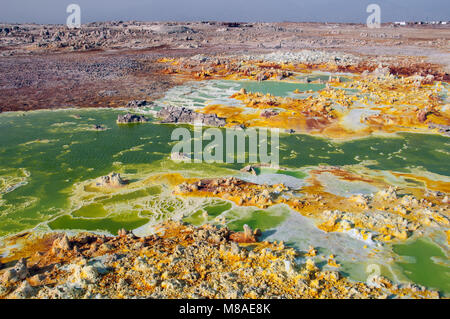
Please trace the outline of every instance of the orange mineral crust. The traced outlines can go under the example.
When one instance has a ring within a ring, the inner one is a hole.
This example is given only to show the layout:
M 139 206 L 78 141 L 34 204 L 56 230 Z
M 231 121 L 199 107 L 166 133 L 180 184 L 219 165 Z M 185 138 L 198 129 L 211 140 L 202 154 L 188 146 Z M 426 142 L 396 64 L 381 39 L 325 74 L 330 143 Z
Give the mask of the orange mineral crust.
M 9 258 L 0 260 L 6 263 L 0 273 L 1 285 L 0 298 L 14 299 L 21 298 L 142 298 L 249 298 L 253 299 L 282 297 L 287 298 L 384 298 L 391 296 L 414 298 L 438 298 L 440 293 L 422 288 L 418 289 L 410 284 L 397 285 L 382 277 L 373 278 L 373 285 L 349 280 L 337 271 L 323 271 L 308 257 L 312 252 L 301 252 L 284 246 L 283 242 L 257 242 L 253 240 L 251 244 L 240 245 L 232 240 L 237 235 L 227 229 L 209 225 L 194 227 L 175 222 L 167 222 L 157 226 L 155 234 L 140 238 L 124 230 L 119 231 L 119 236 L 108 236 L 85 233 L 69 236 L 57 233 L 53 234 L 30 235 L 21 241 L 21 247 L 10 251 Z M 295 263 L 295 258 L 302 255 L 308 258 L 302 266 Z M 331 254 L 328 258 L 328 264 L 335 268 L 339 267 Z M 252 230 L 247 226 L 242 237 Z
M 328 167 L 309 171 L 310 177 L 306 180 L 308 185 L 295 192 L 282 184 L 272 185 L 260 185 L 244 181 L 234 177 L 214 179 L 204 179 L 189 183 L 180 184 L 175 190 L 173 194 L 188 196 L 217 197 L 231 201 L 240 206 L 252 206 L 264 208 L 279 204 L 286 204 L 303 215 L 314 219 L 320 229 L 329 232 L 339 231 L 344 232 L 352 231 L 364 240 L 384 242 L 403 241 L 413 236 L 419 236 L 429 229 L 440 228 L 447 230 L 450 225 L 450 219 L 448 199 L 444 193 L 427 194 L 424 190 L 411 187 L 394 188 L 382 180 L 357 175 L 338 168 L 331 168 Z M 364 195 L 341 196 L 328 191 L 319 178 L 322 174 L 333 174 L 342 182 L 364 182 L 375 187 L 380 190 L 370 196 Z
M 355 72 L 344 81 L 338 76 L 329 75 L 328 82 L 321 79 L 308 80 L 308 75 L 314 67 L 297 67 L 274 62 L 233 60 L 210 62 L 211 66 L 207 68 L 203 65 L 200 74 L 190 70 L 195 67 L 182 59 L 171 63 L 179 67 L 182 74 L 190 76 L 194 79 L 224 79 L 278 82 L 301 83 L 319 83 L 326 84 L 325 88 L 316 92 L 311 91 L 301 92 L 297 89 L 293 93 L 302 94 L 299 98 L 276 96 L 254 92 L 247 92 L 244 88 L 230 97 L 242 102 L 242 107 L 222 105 L 208 105 L 197 111 L 225 118 L 228 126 L 262 127 L 279 128 L 336 139 L 344 139 L 367 136 L 373 133 L 418 132 L 429 133 L 440 133 L 442 128 L 450 126 L 450 112 L 443 96 L 447 91 L 446 85 L 433 74 L 393 75 L 389 67 L 370 68 L 361 73 Z M 304 74 L 307 78 L 296 78 L 292 72 L 286 73 L 285 69 L 296 70 L 297 74 Z M 316 66 L 324 70 L 331 71 L 329 66 Z

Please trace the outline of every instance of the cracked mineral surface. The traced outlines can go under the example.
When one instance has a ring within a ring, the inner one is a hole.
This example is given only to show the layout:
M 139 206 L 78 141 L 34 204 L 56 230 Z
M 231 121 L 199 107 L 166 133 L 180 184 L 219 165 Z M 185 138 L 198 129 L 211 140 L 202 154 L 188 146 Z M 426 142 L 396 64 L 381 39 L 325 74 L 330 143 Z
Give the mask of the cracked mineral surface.
M 400 27 L 384 23 L 379 30 L 353 24 L 193 22 L 189 23 L 152 23 L 131 21 L 90 23 L 74 30 L 58 25 L 0 24 L 0 298 L 436 298 L 449 297 L 450 191 L 449 27 L 444 25 L 411 25 Z M 174 129 L 183 128 L 194 146 L 199 139 L 194 124 L 201 123 L 206 129 L 242 131 L 252 128 L 279 129 L 279 166 L 250 161 L 246 151 L 244 163 L 193 161 L 198 149 L 172 151 Z
M 178 223 L 169 222 L 158 226 L 156 234 L 139 238 L 123 230 L 115 237 L 83 233 L 69 238 L 65 235 L 54 233 L 31 239 L 31 233 L 22 238 L 22 250 L 12 253 L 10 259 L 21 256 L 19 261 L 2 273 L 0 297 L 7 298 L 193 298 L 371 298 L 405 297 L 412 298 L 437 298 L 440 294 L 415 285 L 396 285 L 382 277 L 377 277 L 367 284 L 344 279 L 337 271 L 320 271 L 312 259 L 308 259 L 303 267 L 295 267 L 295 258 L 298 252 L 286 247 L 283 242 L 265 242 L 250 244 L 243 247 L 232 240 L 234 234 L 227 229 L 207 225 L 198 228 Z M 332 255 L 327 263 L 334 264 Z

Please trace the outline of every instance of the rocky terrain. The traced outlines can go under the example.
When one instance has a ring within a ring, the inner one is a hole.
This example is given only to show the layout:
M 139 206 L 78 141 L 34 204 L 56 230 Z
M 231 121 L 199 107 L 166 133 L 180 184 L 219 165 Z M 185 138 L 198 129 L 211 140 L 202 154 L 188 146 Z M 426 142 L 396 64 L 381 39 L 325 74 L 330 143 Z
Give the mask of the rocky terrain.
M 311 186 L 304 187 L 300 192 L 283 184 L 263 185 L 248 182 L 234 177 L 213 179 L 203 179 L 189 183 L 184 182 L 175 189 L 175 194 L 186 196 L 210 196 L 222 198 L 233 202 L 240 206 L 255 206 L 264 209 L 281 203 L 286 204 L 303 215 L 314 219 L 318 227 L 327 232 L 346 232 L 370 244 L 402 241 L 414 236 L 422 236 L 429 230 L 441 227 L 446 230 L 450 224 L 450 212 L 448 196 L 444 192 L 438 191 L 433 192 L 407 188 L 397 191 L 389 185 L 344 171 L 337 167 L 323 167 L 312 172 L 313 177 L 308 180 Z M 331 171 L 347 180 L 358 180 L 367 182 L 378 186 L 382 190 L 370 195 L 354 195 L 348 198 L 332 194 L 324 190 L 318 181 L 318 176 Z M 246 166 L 243 170 L 249 172 L 254 171 L 253 166 Z M 447 229 L 447 243 L 450 238 Z M 445 186 L 439 189 L 446 191 Z
M 227 127 L 264 127 L 283 128 L 288 132 L 306 133 L 341 139 L 366 136 L 376 132 L 386 132 L 403 131 L 440 133 L 446 135 L 450 127 L 450 115 L 446 98 L 446 84 L 449 75 L 436 66 L 427 68 L 408 59 L 409 67 L 400 67 L 400 62 L 383 62 L 376 65 L 380 60 L 364 59 L 355 55 L 338 52 L 331 52 L 303 50 L 295 52 L 280 52 L 250 56 L 220 58 L 202 55 L 178 58 L 164 58 L 157 61 L 166 65 L 164 73 L 197 80 L 244 80 L 298 83 L 306 83 L 320 85 L 318 94 L 313 90 L 301 91 L 297 88 L 292 93 L 298 96 L 275 96 L 258 92 L 247 92 L 244 88 L 229 97 L 238 100 L 245 107 L 231 107 L 219 104 L 210 104 L 196 112 L 207 114 L 224 118 Z M 310 76 L 313 71 L 331 72 L 327 80 Z M 338 71 L 352 74 L 351 79 L 344 76 L 333 76 Z M 178 114 L 174 114 L 168 122 L 175 123 Z M 193 115 L 185 116 L 192 119 L 183 122 L 192 122 Z M 168 114 L 159 114 L 166 118 Z
M 163 123 L 201 123 L 207 126 L 226 127 L 278 127 L 290 133 L 305 133 L 330 138 L 350 138 L 368 136 L 373 133 L 417 132 L 447 135 L 450 130 L 450 110 L 441 93 L 448 87 L 450 64 L 449 56 L 450 26 L 404 26 L 384 25 L 379 29 L 367 29 L 364 25 L 295 23 L 222 23 L 216 22 L 166 23 L 122 22 L 89 23 L 74 31 L 59 25 L 0 25 L 0 112 L 43 109 L 95 107 L 125 107 L 137 112 L 165 94 L 172 87 L 190 81 L 217 79 L 269 81 L 291 81 L 295 83 L 317 83 L 325 88 L 316 92 L 295 90 L 288 98 L 241 90 L 228 97 L 238 101 L 243 106 L 231 109 L 225 105 L 209 105 L 198 112 L 187 107 L 165 106 L 156 114 Z M 440 294 L 415 285 L 399 285 L 379 276 L 369 283 L 351 281 L 341 273 L 333 255 L 319 256 L 337 271 L 320 270 L 314 260 L 318 253 L 314 247 L 307 251 L 296 251 L 276 242 L 258 242 L 260 232 L 245 226 L 243 232 L 233 232 L 228 229 L 209 225 L 196 227 L 174 222 L 156 225 L 154 235 L 140 238 L 123 229 L 115 236 L 90 233 L 22 233 L 2 239 L 0 270 L 0 298 L 402 298 L 437 298 Z M 446 229 L 447 243 L 450 239 L 449 190 L 448 182 L 422 177 L 423 187 L 406 186 L 398 190 L 379 179 L 353 173 L 339 167 L 318 166 L 310 171 L 306 186 L 299 191 L 282 184 L 269 185 L 252 183 L 235 177 L 176 179 L 173 197 L 215 197 L 234 202 L 238 206 L 252 206 L 264 209 L 281 203 L 313 220 L 324 232 L 346 232 L 357 238 L 375 245 L 398 242 L 425 235 L 431 229 Z M 319 177 L 330 173 L 346 181 L 360 181 L 374 186 L 378 191 L 368 195 L 340 196 L 326 190 Z M 95 179 L 90 186 L 109 191 L 127 184 L 117 172 Z M 340 76 L 329 76 L 328 80 L 309 78 L 313 71 L 351 73 L 352 81 L 341 81 Z M 117 117 L 117 124 L 142 123 L 150 121 L 145 115 L 125 113 Z M 179 153 L 170 155 L 173 161 L 185 160 L 189 155 Z M 377 112 L 362 114 L 354 111 L 362 106 Z M 257 176 L 255 164 L 241 170 Z M 411 177 L 406 173 L 392 172 L 396 178 Z M 90 124 L 91 130 L 107 130 L 103 126 Z M 364 127 L 351 130 L 354 122 Z
M 99 178 L 96 183 L 96 186 L 105 187 L 119 187 L 126 184 L 126 180 L 125 182 L 121 177 L 120 174 L 114 172 L 110 174 Z
M 313 248 L 302 253 L 285 247 L 283 242 L 256 242 L 255 233 L 246 225 L 243 233 L 234 233 L 225 228 L 219 228 L 209 225 L 197 228 L 176 222 L 169 222 L 157 226 L 154 235 L 139 238 L 124 230 L 119 230 L 119 235 L 115 237 L 84 233 L 71 236 L 55 233 L 38 236 L 29 234 L 21 234 L 20 248 L 13 248 L 0 271 L 0 298 L 211 298 L 421 298 L 439 298 L 439 294 L 416 285 L 396 285 L 382 277 L 376 277 L 368 283 L 350 281 L 337 271 L 321 271 L 312 259 L 318 252 Z M 305 265 L 300 267 L 294 261 L 299 255 L 307 259 Z M 333 256 L 328 256 L 328 263 L 333 264 Z M 251 244 L 238 244 L 244 241 Z
M 126 115 L 119 115 L 117 119 L 117 123 L 120 124 L 139 123 L 143 123 L 148 122 L 148 120 L 145 116 L 128 113 L 124 114 Z
M 353 65 L 360 70 L 376 68 L 381 63 L 391 66 L 391 73 L 408 74 L 421 73 L 444 77 L 448 74 L 450 62 L 448 56 L 450 30 L 449 26 L 404 26 L 384 25 L 379 29 L 367 29 L 364 25 L 304 23 L 231 23 L 207 22 L 177 23 L 119 22 L 88 23 L 80 29 L 69 29 L 65 26 L 56 25 L 14 24 L 0 24 L 0 111 L 27 110 L 46 108 L 87 107 L 115 107 L 126 106 L 131 101 L 145 101 L 149 103 L 159 97 L 172 86 L 180 83 L 184 79 L 160 72 L 165 66 L 155 62 L 163 57 L 192 57 L 201 53 L 217 57 L 235 55 L 250 57 L 265 53 L 267 59 L 289 61 L 291 52 L 304 49 L 317 50 L 321 52 L 305 53 L 305 61 L 311 64 L 327 62 L 331 59 L 343 68 Z M 203 57 L 199 57 L 196 63 L 201 72 Z M 272 56 L 272 52 L 284 52 L 282 56 Z M 285 75 L 279 73 L 280 79 Z M 337 51 L 342 53 L 336 56 Z
M 193 124 L 198 123 L 208 126 L 223 127 L 226 123 L 225 119 L 219 117 L 215 114 L 205 114 L 199 113 L 187 108 L 181 107 L 168 106 L 160 110 L 156 115 L 162 119 L 161 123 L 188 123 Z

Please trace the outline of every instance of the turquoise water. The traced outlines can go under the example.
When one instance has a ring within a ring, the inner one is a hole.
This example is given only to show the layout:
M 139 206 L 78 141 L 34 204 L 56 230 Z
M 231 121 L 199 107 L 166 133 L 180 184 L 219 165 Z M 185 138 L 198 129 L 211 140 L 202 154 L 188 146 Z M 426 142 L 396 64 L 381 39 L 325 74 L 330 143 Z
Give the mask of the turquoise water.
M 249 92 L 259 92 L 265 94 L 270 94 L 276 96 L 289 96 L 297 89 L 300 91 L 306 91 L 310 90 L 317 91 L 325 88 L 325 84 L 305 84 L 284 82 L 268 81 L 259 82 L 255 81 L 240 81 L 241 87 L 245 88 Z
M 99 216 L 84 216 L 79 209 L 87 204 L 74 200 L 75 185 L 100 177 L 114 171 L 139 177 L 144 171 L 149 174 L 170 170 L 188 174 L 194 170 L 206 176 L 213 170 L 218 174 L 238 171 L 244 164 L 175 164 L 167 159 L 174 144 L 170 137 L 174 126 L 150 123 L 138 125 L 116 125 L 115 121 L 121 110 L 78 110 L 44 111 L 0 115 L 0 175 L 5 186 L 1 194 L 0 219 L 0 236 L 32 228 L 42 222 L 54 220 L 49 225 L 53 228 L 69 225 L 74 228 L 84 225 L 90 230 L 96 228 L 113 231 L 128 219 L 131 227 L 139 226 L 149 220 L 138 207 L 126 218 L 120 214 L 112 216 L 103 211 Z M 274 172 L 293 176 L 302 179 L 305 175 L 299 168 L 320 165 L 351 165 L 364 163 L 369 169 L 389 170 L 405 172 L 415 168 L 446 176 L 450 176 L 450 165 L 446 165 L 450 149 L 449 138 L 433 135 L 411 134 L 404 133 L 394 137 L 373 137 L 337 143 L 325 139 L 304 135 L 280 135 L 280 166 L 294 170 Z M 150 186 L 145 189 L 136 189 L 127 195 L 126 202 L 131 203 L 145 196 L 158 196 Z M 123 193 L 98 199 L 103 208 L 122 202 Z M 92 130 L 93 124 L 100 124 L 108 128 L 103 131 Z M 55 220 L 55 217 L 69 212 L 73 215 Z M 92 218 L 88 221 L 76 222 L 72 218 Z M 98 223 L 103 217 L 106 224 Z M 13 187 L 13 191 L 7 191 L 7 187 Z
M 168 158 L 175 142 L 170 139 L 173 129 L 180 126 L 157 124 L 153 119 L 150 123 L 133 125 L 116 125 L 117 115 L 127 111 L 108 109 L 64 110 L 0 114 L 0 237 L 39 227 L 44 230 L 81 230 L 100 231 L 115 234 L 120 227 L 145 233 L 147 226 L 169 218 L 181 218 L 193 224 L 218 223 L 217 218 L 223 216 L 232 230 L 241 230 L 244 224 L 264 230 L 264 237 L 273 240 L 284 239 L 292 246 L 305 249 L 311 244 L 318 243 L 341 256 L 353 256 L 360 261 L 365 259 L 363 244 L 343 234 L 324 234 L 299 214 L 279 205 L 265 210 L 238 207 L 226 201 L 210 198 L 184 198 L 173 196 L 165 181 L 146 182 L 155 174 L 178 173 L 186 177 L 241 176 L 240 169 L 247 164 L 174 163 Z M 286 169 L 256 168 L 259 176 L 286 176 L 300 183 L 308 177 L 307 170 L 320 165 L 348 166 L 378 175 L 387 175 L 391 172 L 417 172 L 444 180 L 450 176 L 448 157 L 450 153 L 450 138 L 436 135 L 397 133 L 339 142 L 307 135 L 280 134 L 280 166 Z M 320 85 L 303 87 L 295 83 L 218 81 L 209 86 L 199 83 L 193 88 L 185 87 L 171 92 L 157 103 L 183 104 L 190 100 L 195 106 L 225 102 L 239 104 L 228 97 L 240 88 L 276 95 L 289 96 L 293 90 L 320 89 Z M 416 263 L 400 264 L 404 276 L 415 282 L 448 291 L 448 265 L 442 265 L 428 257 L 447 258 L 427 244 L 417 243 L 410 246 L 399 246 L 394 249 L 396 254 L 414 256 Z M 126 187 L 112 191 L 99 191 L 90 187 L 96 178 L 116 171 L 131 182 Z M 363 263 L 352 263 L 350 258 L 342 267 L 356 278 L 365 278 Z M 427 273 L 437 273 L 429 278 L 421 276 L 425 268 Z M 97 123 L 106 129 L 98 131 L 93 128 Z M 182 125 L 187 129 L 194 135 L 192 126 Z M 424 249 L 428 255 L 421 254 Z

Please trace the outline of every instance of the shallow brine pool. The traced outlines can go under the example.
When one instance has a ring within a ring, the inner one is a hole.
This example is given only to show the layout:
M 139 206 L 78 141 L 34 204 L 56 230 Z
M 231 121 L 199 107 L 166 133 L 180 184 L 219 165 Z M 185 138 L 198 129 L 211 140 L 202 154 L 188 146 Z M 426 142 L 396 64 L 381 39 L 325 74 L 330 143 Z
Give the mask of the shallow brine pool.
M 450 138 L 434 135 L 402 133 L 343 141 L 337 141 L 300 134 L 280 134 L 280 166 L 284 169 L 258 168 L 255 176 L 240 172 L 243 164 L 176 163 L 170 160 L 170 152 L 175 142 L 170 139 L 175 125 L 159 124 L 153 119 L 146 124 L 116 125 L 116 118 L 126 110 L 100 109 L 70 109 L 65 110 L 22 112 L 0 114 L 0 236 L 6 236 L 28 230 L 86 230 L 116 234 L 120 228 L 133 229 L 138 236 L 151 232 L 154 224 L 169 218 L 177 218 L 198 225 L 208 222 L 218 223 L 218 217 L 224 217 L 228 226 L 234 230 L 241 230 L 244 224 L 263 230 L 263 238 L 269 240 L 283 240 L 288 244 L 303 250 L 312 245 L 326 252 L 335 254 L 342 265 L 341 271 L 355 279 L 364 280 L 367 276 L 367 266 L 374 263 L 382 264 L 382 274 L 399 281 L 409 280 L 449 293 L 448 245 L 434 238 L 415 240 L 392 247 L 388 244 L 377 248 L 385 252 L 378 260 L 371 259 L 365 242 L 344 233 L 327 233 L 317 228 L 313 221 L 284 205 L 273 206 L 266 209 L 239 207 L 231 202 L 216 198 L 198 198 L 173 196 L 170 180 L 151 178 L 158 174 L 179 174 L 185 177 L 213 177 L 234 176 L 258 183 L 274 181 L 281 182 L 298 189 L 307 184 L 308 172 L 321 165 L 343 166 L 386 178 L 391 184 L 406 182 L 394 176 L 392 172 L 413 173 L 449 184 L 450 168 L 448 164 L 450 149 Z M 156 103 L 156 108 L 166 105 L 189 105 L 197 109 L 209 104 L 240 105 L 238 100 L 229 99 L 231 95 L 243 87 L 247 90 L 289 96 L 293 90 L 320 90 L 322 85 L 268 82 L 211 81 L 195 83 L 172 89 L 165 97 Z M 328 191 L 345 196 L 370 193 L 378 190 L 367 184 L 344 182 L 331 175 L 321 174 L 321 182 Z M 111 172 L 117 172 L 131 182 L 125 187 L 109 191 L 98 191 L 90 186 L 94 180 Z M 104 129 L 96 130 L 94 125 L 101 125 Z M 182 125 L 192 131 L 192 126 Z M 421 183 L 412 180 L 405 183 Z M 145 109 L 140 112 L 149 112 L 153 110 Z

